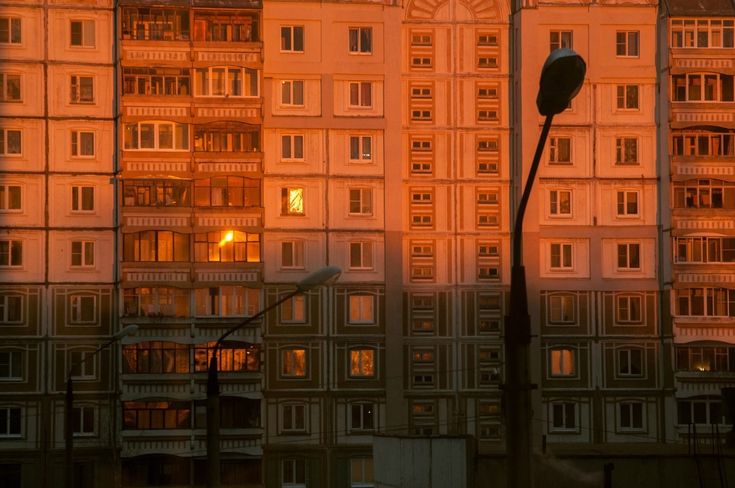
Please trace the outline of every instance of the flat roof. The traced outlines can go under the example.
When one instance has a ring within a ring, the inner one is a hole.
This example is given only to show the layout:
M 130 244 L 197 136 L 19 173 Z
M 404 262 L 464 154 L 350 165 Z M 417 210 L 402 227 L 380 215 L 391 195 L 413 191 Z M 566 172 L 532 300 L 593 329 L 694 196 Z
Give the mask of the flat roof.
M 706 17 L 729 16 L 735 16 L 735 7 L 732 0 L 665 0 L 668 8 L 669 15 L 673 17 L 676 16 L 697 16 Z

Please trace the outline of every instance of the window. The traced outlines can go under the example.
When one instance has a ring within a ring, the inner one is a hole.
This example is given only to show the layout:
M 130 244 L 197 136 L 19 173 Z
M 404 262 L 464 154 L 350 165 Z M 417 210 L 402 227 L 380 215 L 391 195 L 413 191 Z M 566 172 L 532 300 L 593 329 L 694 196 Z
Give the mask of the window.
M 549 190 L 549 212 L 552 217 L 572 216 L 572 190 Z
M 371 216 L 373 213 L 373 207 L 372 188 L 353 188 L 349 190 L 349 214 L 352 215 Z
M 172 342 L 150 341 L 133 344 L 127 344 L 122 347 L 123 361 L 123 373 L 130 374 L 162 374 L 189 373 L 189 346 Z
M 206 233 L 196 233 L 194 236 L 194 262 L 260 262 L 260 234 L 237 231 L 215 231 Z
M 349 107 L 360 107 L 367 108 L 372 107 L 372 82 L 349 82 Z
M 23 242 L 19 240 L 0 240 L 0 267 L 20 267 L 23 263 Z
M 91 406 L 72 407 L 72 431 L 74 436 L 93 436 L 95 433 L 95 408 Z
M 639 31 L 618 31 L 616 34 L 616 56 L 621 57 L 639 57 Z
M 95 247 L 93 241 L 71 241 L 71 267 L 94 267 Z
M 368 27 L 349 27 L 349 54 L 372 54 L 372 28 Z
M 671 148 L 672 156 L 714 157 L 731 157 L 735 156 L 735 133 L 732 131 L 727 131 L 718 127 L 718 132 L 702 131 L 675 131 L 672 137 Z
M 350 152 L 349 161 L 355 163 L 367 163 L 372 161 L 372 136 L 349 136 Z
M 175 123 L 171 122 L 141 122 L 137 123 L 129 123 L 124 125 L 124 150 L 149 150 L 162 151 L 185 150 L 189 150 L 189 128 L 188 124 Z
M 244 12 L 207 12 L 195 11 L 194 16 L 194 40 L 202 42 L 254 42 L 259 40 L 259 31 L 258 26 L 259 22 L 258 15 L 253 13 L 249 14 Z
M 183 96 L 189 96 L 191 93 L 190 72 L 189 68 L 145 67 L 126 67 L 122 69 L 123 75 L 123 95 Z
M 500 279 L 500 241 L 479 241 L 477 245 L 477 254 L 478 280 L 483 281 L 495 281 Z
M 123 425 L 123 429 L 148 430 L 171 429 L 188 429 L 192 427 L 191 414 L 191 405 L 189 402 L 177 401 L 122 401 Z
M 616 295 L 616 320 L 618 323 L 625 324 L 629 323 L 634 324 L 642 323 L 642 297 L 639 295 Z
M 617 363 L 616 368 L 617 376 L 622 377 L 639 377 L 643 376 L 643 350 L 638 348 L 632 349 L 626 348 L 617 350 Z
M 281 52 L 304 52 L 304 26 L 281 26 L 280 33 L 281 42 L 280 47 Z
M 409 262 L 411 281 L 432 281 L 434 278 L 434 258 L 435 246 L 433 241 L 412 240 L 409 242 L 410 252 L 410 258 Z
M 375 430 L 376 423 L 375 406 L 373 403 L 359 402 L 349 404 L 348 408 L 349 416 L 349 428 L 350 432 L 363 431 L 371 431 Z
M 577 375 L 576 368 L 575 350 L 568 348 L 561 348 L 557 349 L 551 349 L 549 353 L 549 362 L 550 360 L 549 371 L 551 377 L 574 377 Z
M 477 310 L 478 330 L 480 334 L 495 334 L 499 333 L 501 328 L 502 304 L 502 296 L 498 293 L 479 293 L 477 297 Z
M 0 296 L 0 326 L 7 325 L 19 324 L 23 323 L 24 297 L 23 295 L 17 295 L 5 294 Z
M 260 347 L 255 344 L 244 343 L 235 341 L 225 341 L 221 345 L 217 355 L 218 359 L 218 370 L 229 372 L 256 372 L 260 371 Z M 194 370 L 197 372 L 207 372 L 213 355 L 216 342 L 210 342 L 194 346 Z
M 409 193 L 410 203 L 409 209 L 410 225 L 413 228 L 433 228 L 434 205 L 433 189 L 412 189 Z
M 218 66 L 220 67 L 199 68 L 195 70 L 195 76 L 196 86 L 195 95 L 206 97 L 256 97 L 259 95 L 258 84 L 258 71 L 254 69 L 231 66 Z
M 73 350 L 68 353 L 69 364 L 68 362 L 68 370 L 71 371 L 71 377 L 81 379 L 95 379 L 96 363 L 96 358 L 94 353 L 89 351 L 75 351 Z
M 550 324 L 571 324 L 576 322 L 576 309 L 577 295 L 573 294 L 568 294 L 556 293 L 548 295 L 548 320 Z
M 23 352 L 19 351 L 0 351 L 0 380 L 4 381 L 9 380 L 22 380 L 23 378 L 24 363 L 23 358 Z
M 571 270 L 573 267 L 573 244 L 569 243 L 550 243 L 550 268 L 553 270 Z
M 709 317 L 735 317 L 735 289 L 721 288 L 699 287 L 701 288 L 685 288 L 675 289 L 676 305 L 677 315 L 684 316 Z
M 478 437 L 483 440 L 499 440 L 501 437 L 501 406 L 499 401 L 479 401 L 477 409 L 478 413 Z
M 570 402 L 555 402 L 550 404 L 551 415 L 550 432 L 577 431 L 578 427 L 577 422 L 577 404 Z
M 674 237 L 675 263 L 730 263 L 735 262 L 735 238 L 729 237 Z
M 306 296 L 302 294 L 294 296 L 282 303 L 280 307 L 281 321 L 283 323 L 306 323 Z
M 674 208 L 698 208 L 727 209 L 735 209 L 735 184 L 731 182 L 714 179 L 700 179 L 674 183 Z
M 0 129 L 0 155 L 20 155 L 22 146 L 21 143 L 21 130 L 15 129 Z
M 285 349 L 281 351 L 281 376 L 288 377 L 298 377 L 302 378 L 307 376 L 306 363 L 306 350 L 302 348 L 293 348 L 291 349 Z
M 258 152 L 260 148 L 260 130 L 259 126 L 236 122 L 221 122 L 219 123 L 209 124 L 202 126 L 197 126 L 194 135 L 194 152 Z
M 431 121 L 433 118 L 434 105 L 433 98 L 433 92 L 434 88 L 433 83 L 410 83 L 410 94 L 409 107 L 410 117 L 412 121 Z
M 303 404 L 286 404 L 281 406 L 281 430 L 285 433 L 292 433 L 296 432 L 301 433 L 306 432 L 306 416 L 305 411 L 307 407 Z
M 433 145 L 433 138 L 429 136 L 410 136 L 410 170 L 412 175 L 430 175 L 433 170 L 433 162 L 434 158 Z
M 617 244 L 617 270 L 640 270 L 640 243 L 624 243 L 622 244 Z
M 123 234 L 123 257 L 125 261 L 134 262 L 180 262 L 189 261 L 189 257 L 190 235 L 167 231 L 155 230 Z
M 722 397 L 706 398 L 697 398 L 677 401 L 677 412 L 678 424 L 694 424 L 711 426 L 713 424 L 726 425 L 725 413 L 722 408 Z
M 480 387 L 485 386 L 491 386 L 499 384 L 502 379 L 500 364 L 500 349 L 492 347 L 480 347 L 478 351 L 478 384 Z
M 735 347 L 713 346 L 686 346 L 686 347 L 676 347 L 676 370 L 680 371 L 704 373 L 731 373 L 735 372 Z
M 71 75 L 70 80 L 70 102 L 73 104 L 94 103 L 94 76 Z
M 634 137 L 618 137 L 616 140 L 616 149 L 615 164 L 620 165 L 636 165 L 639 163 L 638 156 L 638 139 Z
M 15 185 L 0 185 L 0 212 L 5 212 L 18 210 L 22 210 L 22 191 L 21 186 Z
M 97 311 L 96 307 L 97 301 L 97 297 L 93 295 L 74 295 L 70 297 L 69 308 L 69 322 L 76 325 L 95 324 L 97 320 Z
M 499 102 L 498 98 L 499 86 L 496 84 L 478 83 L 476 91 L 476 117 L 478 122 L 497 121 L 498 119 Z M 482 60 L 487 58 L 481 58 Z
M 622 402 L 618 404 L 618 426 L 621 431 L 639 431 L 643 430 L 643 404 L 640 402 Z
M 224 286 L 217 287 L 199 288 L 195 290 L 196 315 L 204 317 L 209 316 L 219 316 L 223 317 L 234 316 L 245 316 L 249 317 L 254 315 L 259 311 L 260 297 L 260 290 L 253 288 L 248 288 L 241 286 L 232 285 Z
M 95 47 L 95 20 L 70 20 L 70 45 L 73 47 Z
M 707 19 L 700 18 L 696 19 L 671 19 L 671 47 L 678 48 L 734 48 L 733 20 L 715 19 Z
M 436 409 L 435 403 L 430 401 L 414 401 L 411 405 L 411 429 L 413 434 L 421 436 L 430 436 L 434 434 L 437 428 Z
M 194 183 L 194 201 L 196 207 L 257 207 L 261 205 L 260 180 L 252 178 L 245 178 L 234 176 L 220 176 L 211 178 L 197 179 Z M 187 192 L 188 188 L 188 183 L 164 182 L 166 194 L 164 199 L 168 206 L 175 202 L 182 202 L 188 200 Z M 160 195 L 156 200 L 161 201 Z M 162 185 L 158 182 L 157 186 Z
M 365 458 L 350 458 L 350 488 L 370 488 L 374 487 L 373 468 L 373 457 L 367 457 Z
M 374 295 L 356 294 L 348 295 L 348 324 L 371 324 L 375 322 L 375 299 Z
M 349 242 L 350 261 L 349 266 L 350 270 L 369 270 L 373 269 L 373 242 L 368 241 Z
M 281 160 L 304 160 L 304 135 L 281 135 Z
M 351 349 L 350 352 L 349 377 L 353 378 L 376 377 L 375 358 L 375 349 Z
M 573 49 L 573 31 L 550 31 L 550 52 L 560 48 L 566 48 Z
M 281 460 L 281 488 L 306 488 L 306 460 L 299 458 L 294 459 L 285 459 Z
M 20 44 L 22 40 L 21 20 L 20 18 L 4 16 L 0 18 L 0 44 Z
M 435 330 L 436 303 L 434 295 L 426 294 L 412 293 L 410 296 L 410 311 L 412 323 L 412 332 L 417 335 L 425 335 L 434 334 Z
M 298 240 L 292 241 L 285 241 L 281 243 L 281 269 L 304 269 L 304 241 Z
M 688 74 L 676 74 L 671 76 L 672 84 L 672 101 L 689 102 L 732 102 L 735 98 L 734 75 L 715 73 L 690 73 Z
M 179 180 L 132 179 L 123 181 L 123 205 L 127 207 L 145 206 L 156 207 L 187 207 L 191 206 L 191 182 Z M 234 177 L 222 178 L 225 182 L 238 179 Z M 207 207 L 211 203 L 210 200 L 205 200 Z M 208 193 L 205 197 L 210 197 Z
M 616 215 L 619 217 L 637 217 L 639 214 L 639 193 L 636 191 L 616 191 Z
M 478 190 L 476 194 L 476 212 L 477 226 L 481 228 L 490 227 L 498 227 L 500 218 L 499 213 L 499 190 Z
M 287 106 L 304 106 L 304 80 L 283 80 L 281 83 L 281 104 Z
M 300 187 L 281 188 L 281 216 L 301 216 L 305 215 L 304 204 L 304 189 Z
M 429 388 L 434 386 L 435 382 L 437 369 L 436 360 L 436 356 L 434 348 L 419 348 L 417 347 L 412 349 L 411 356 L 412 384 L 413 388 Z
M 571 164 L 571 150 L 572 146 L 570 137 L 551 137 L 549 143 L 549 164 L 567 165 Z
M 138 288 L 128 288 L 124 289 L 124 316 L 129 317 L 185 317 L 189 316 L 189 294 L 188 290 L 184 289 L 160 287 L 140 287 Z
M 21 88 L 21 75 L 3 72 L 0 72 L 0 102 L 18 102 L 22 101 Z
M 0 437 L 21 437 L 22 433 L 21 426 L 21 407 L 0 407 Z
M 478 175 L 499 175 L 499 140 L 495 137 L 483 137 L 477 137 L 476 158 L 476 171 Z
M 188 9 L 136 7 L 123 7 L 122 12 L 122 39 L 165 41 L 185 41 L 190 39 L 190 26 Z
M 639 85 L 616 85 L 616 105 L 618 110 L 635 110 L 639 109 Z
M 89 212 L 94 211 L 94 187 L 88 186 L 73 186 L 71 195 L 72 201 L 72 211 L 77 212 Z
M 409 56 L 411 69 L 418 70 L 422 70 L 431 69 L 433 66 L 433 34 L 430 32 L 422 32 L 412 31 L 410 35 Z
M 95 154 L 95 133 L 91 131 L 85 131 L 71 130 L 71 155 L 77 157 L 93 157 Z

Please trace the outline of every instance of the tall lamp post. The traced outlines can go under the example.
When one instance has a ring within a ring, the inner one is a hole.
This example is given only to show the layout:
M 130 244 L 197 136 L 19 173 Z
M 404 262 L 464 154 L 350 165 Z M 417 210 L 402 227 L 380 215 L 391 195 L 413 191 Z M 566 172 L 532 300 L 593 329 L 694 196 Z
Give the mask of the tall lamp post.
M 562 48 L 553 51 L 546 60 L 541 72 L 540 85 L 536 103 L 540 114 L 546 117 L 518 208 L 514 226 L 510 300 L 510 310 L 505 322 L 505 344 L 506 382 L 503 388 L 505 396 L 505 415 L 507 426 L 507 488 L 531 488 L 533 484 L 531 426 L 531 391 L 535 386 L 531 384 L 529 347 L 531 340 L 531 332 L 524 267 L 522 263 L 522 242 L 523 218 L 540 160 L 551 125 L 553 116 L 565 110 L 581 88 L 586 72 L 586 64 L 580 56 L 570 49 Z
M 207 436 L 206 440 L 208 473 L 207 486 L 211 488 L 220 488 L 220 468 L 220 395 L 218 377 L 218 353 L 223 341 L 234 332 L 254 321 L 293 297 L 317 287 L 335 282 L 341 273 L 340 267 L 328 266 L 315 271 L 296 284 L 296 289 L 242 322 L 229 329 L 218 339 L 212 352 L 209 364 L 207 382 L 207 405 L 206 409 L 207 419 Z
M 139 327 L 136 325 L 128 325 L 117 333 L 108 341 L 99 346 L 95 351 L 90 354 L 85 354 L 82 359 L 71 365 L 66 376 L 65 415 L 64 428 L 65 450 L 65 488 L 72 488 L 74 479 L 73 466 L 73 382 L 72 378 L 75 367 L 79 367 L 89 360 L 93 358 L 100 352 L 125 337 L 136 333 Z

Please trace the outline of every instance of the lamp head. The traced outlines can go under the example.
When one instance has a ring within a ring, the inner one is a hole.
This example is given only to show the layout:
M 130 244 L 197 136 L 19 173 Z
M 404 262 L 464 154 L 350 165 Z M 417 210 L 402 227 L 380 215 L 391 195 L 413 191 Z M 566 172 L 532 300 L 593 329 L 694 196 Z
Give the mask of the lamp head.
M 540 77 L 539 90 L 536 103 L 540 114 L 546 116 L 559 114 L 566 109 L 570 102 L 579 92 L 583 84 L 586 72 L 586 63 L 577 53 L 568 48 L 561 48 L 553 51 L 547 58 L 543 66 Z
M 134 335 L 138 330 L 140 326 L 132 324 L 125 327 L 119 331 L 113 336 L 115 340 L 119 340 L 127 336 Z
M 322 285 L 332 284 L 337 280 L 341 273 L 341 268 L 334 266 L 326 266 L 312 273 L 307 276 L 296 285 L 299 291 L 303 292 Z

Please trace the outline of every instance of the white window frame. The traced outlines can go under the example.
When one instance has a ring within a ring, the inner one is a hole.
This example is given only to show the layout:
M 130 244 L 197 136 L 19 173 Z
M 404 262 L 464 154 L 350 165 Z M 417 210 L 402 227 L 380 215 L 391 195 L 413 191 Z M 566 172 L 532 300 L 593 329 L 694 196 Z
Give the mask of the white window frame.
M 350 55 L 371 55 L 373 52 L 373 28 L 365 26 L 348 27 L 348 51 Z M 367 32 L 367 46 L 363 45 L 365 41 L 363 37 L 363 32 Z
M 349 199 L 348 206 L 348 215 L 353 216 L 373 216 L 373 204 L 374 200 L 373 195 L 373 189 L 368 187 L 361 187 L 359 188 L 348 188 L 348 195 Z
M 569 401 L 555 401 L 549 403 L 549 432 L 554 433 L 574 433 L 579 432 L 579 405 L 577 402 Z M 569 413 L 567 409 L 569 405 L 573 405 L 573 426 L 567 426 Z M 563 415 L 561 419 L 563 426 L 555 426 L 557 412 L 559 412 Z M 557 410 L 555 406 L 562 406 L 561 410 Z
M 70 242 L 70 267 L 75 269 L 78 268 L 95 268 L 95 241 L 84 240 L 78 241 L 75 240 Z M 75 247 L 78 247 L 78 253 Z M 78 261 L 75 259 L 78 255 Z
M 2 151 L 0 151 L 0 155 L 4 157 L 18 157 L 22 156 L 23 150 L 23 142 L 22 129 L 8 128 L 0 128 L 0 135 L 2 146 Z M 9 152 L 9 132 L 17 133 L 18 141 L 18 152 Z
M 378 420 L 376 404 L 372 402 L 360 401 L 356 401 L 347 404 L 348 430 L 349 433 L 357 433 L 374 432 L 377 428 L 377 420 Z M 353 423 L 354 414 L 354 409 L 359 409 L 360 426 Z M 372 426 L 366 426 L 364 421 L 366 416 L 366 410 L 367 410 L 372 421 Z
M 71 296 L 68 303 L 69 309 L 69 323 L 75 325 L 97 325 L 98 307 L 98 298 L 96 295 L 86 294 L 76 294 Z M 92 306 L 93 316 L 91 320 L 84 320 L 82 312 L 84 302 L 92 298 Z
M 75 158 L 94 158 L 96 154 L 96 133 L 92 130 L 72 130 L 71 133 L 71 149 L 70 147 L 71 156 Z M 82 153 L 85 146 L 83 142 L 84 137 L 91 137 L 91 148 L 92 150 L 90 154 Z
M 260 78 L 256 70 L 239 66 L 219 65 L 221 66 L 211 66 L 204 68 L 195 68 L 193 71 L 194 83 L 194 96 L 205 98 L 254 98 L 259 97 L 259 81 L 256 85 L 256 92 L 253 94 L 248 94 L 249 88 L 248 82 L 252 77 L 252 73 L 247 73 L 250 71 L 255 71 L 256 81 Z M 223 74 L 222 83 L 222 93 L 214 93 L 216 84 L 214 70 L 222 70 Z M 239 94 L 233 89 L 233 72 L 239 72 Z
M 281 242 L 281 269 L 291 270 L 290 269 L 300 270 L 305 268 L 304 259 L 304 250 L 305 246 L 303 240 L 286 240 Z M 289 263 L 284 258 L 288 256 L 291 263 Z
M 304 161 L 305 138 L 303 134 L 281 134 L 281 161 Z M 296 142 L 300 140 L 300 143 Z
M 615 297 L 615 315 L 616 323 L 621 324 L 639 325 L 643 323 L 644 310 L 643 309 L 645 301 L 643 296 L 639 295 L 621 294 L 617 294 Z M 632 312 L 633 308 L 632 305 L 633 300 L 639 300 L 638 312 L 640 316 L 636 317 L 632 317 Z M 627 318 L 623 318 L 623 313 L 620 311 L 624 309 L 621 306 L 623 301 L 627 302 L 626 305 L 625 310 L 627 310 Z
M 366 294 L 354 293 L 347 296 L 347 318 L 346 322 L 349 324 L 375 324 L 375 302 L 376 296 L 372 294 Z
M 72 48 L 94 48 L 96 45 L 96 27 L 94 19 L 70 19 L 69 24 L 69 46 Z M 76 44 L 72 41 L 74 41 L 73 31 L 75 22 L 80 24 L 80 43 Z
M 10 15 L 0 16 L 0 24 L 7 24 L 6 29 L 2 29 L 7 33 L 7 40 L 0 39 L 0 44 L 10 46 L 19 46 L 23 44 L 22 25 L 22 18 Z M 17 38 L 13 35 L 17 33 Z
M 96 407 L 87 405 L 80 405 L 78 406 L 74 406 L 72 410 L 72 416 L 79 416 L 78 420 L 80 429 L 79 431 L 73 431 L 73 437 L 93 437 L 96 435 L 97 427 L 97 411 Z M 92 419 L 92 431 L 84 431 L 84 424 L 85 418 L 91 414 Z
M 374 144 L 373 137 L 369 135 L 349 135 L 349 163 L 372 163 L 373 159 Z
M 642 246 L 640 242 L 616 242 L 616 267 L 617 271 L 640 271 L 642 268 L 642 262 L 643 258 L 642 253 Z M 624 250 L 624 257 L 625 262 L 623 266 L 621 266 L 621 250 Z M 632 251 L 633 249 L 637 249 L 637 263 L 635 263 L 634 257 L 636 257 Z
M 279 370 L 281 378 L 309 378 L 309 364 L 308 351 L 306 347 L 287 347 L 280 350 L 279 359 L 281 363 Z M 303 351 L 303 361 L 304 371 L 302 375 L 287 368 L 289 362 L 286 357 L 289 353 L 293 355 L 290 362 L 295 364 L 297 357 L 296 351 Z
M 86 185 L 76 185 L 71 187 L 71 198 L 72 202 L 70 207 L 73 213 L 94 213 L 96 206 L 96 194 L 94 186 Z M 92 208 L 84 208 L 85 198 L 84 194 L 89 192 L 91 191 Z
M 646 422 L 645 415 L 646 411 L 644 403 L 640 401 L 622 401 L 617 404 L 617 427 L 620 432 L 641 432 L 645 430 L 646 426 Z M 634 424 L 635 415 L 634 411 L 636 407 L 640 409 L 640 417 L 641 425 L 636 427 Z M 623 410 L 628 408 L 628 417 L 631 425 L 623 425 Z
M 372 241 L 355 241 L 349 243 L 348 247 L 349 265 L 349 270 L 359 271 L 374 270 L 374 247 Z M 357 256 L 359 253 L 359 262 L 354 261 L 353 257 Z
M 550 218 L 571 218 L 573 215 L 573 189 L 554 189 L 549 191 L 549 214 Z M 562 196 L 566 194 L 567 202 L 567 208 L 563 208 Z
M 22 268 L 24 259 L 23 258 L 23 241 L 19 239 L 1 239 L 0 243 L 7 243 L 8 250 L 7 255 L 7 262 L 5 262 L 5 256 L 0 254 L 0 268 Z M 19 255 L 20 257 L 18 262 L 14 262 L 13 258 L 14 250 L 19 250 Z
M 641 85 L 635 84 L 623 84 L 619 85 L 616 85 L 616 111 L 639 111 L 641 103 Z M 635 105 L 629 105 L 629 91 L 633 90 L 635 88 Z
M 553 242 L 549 244 L 549 269 L 553 271 L 572 271 L 575 267 L 575 247 L 574 243 L 566 242 Z M 554 259 L 555 251 L 554 253 L 555 246 L 558 246 L 559 261 L 558 266 L 554 266 Z M 565 254 L 565 249 L 569 249 L 569 259 L 567 263 Z
M 23 75 L 15 72 L 0 71 L 0 102 L 19 103 L 23 102 Z M 17 98 L 9 98 L 9 79 L 11 76 L 13 80 L 17 80 Z
M 573 138 L 570 136 L 565 136 L 562 135 L 550 137 L 549 146 L 549 165 L 571 165 L 573 160 Z M 561 141 L 565 141 L 564 144 L 568 143 L 569 148 L 566 148 L 568 153 L 568 159 L 560 159 L 560 145 Z
M 129 127 L 136 126 L 137 140 L 130 142 L 134 145 L 128 146 L 123 136 L 123 149 L 126 151 L 150 151 L 173 152 L 189 152 L 190 144 L 189 124 L 166 121 L 153 121 L 143 121 L 124 124 L 124 132 Z M 142 135 L 141 127 L 145 126 L 152 125 L 153 133 L 153 147 L 141 147 Z M 164 125 L 170 127 L 171 133 L 171 147 L 160 147 L 160 139 L 161 129 Z M 185 134 L 186 141 L 179 141 L 177 135 L 177 128 L 181 127 L 181 132 Z
M 94 104 L 96 100 L 95 93 L 95 76 L 91 74 L 75 74 L 70 76 L 70 104 L 79 104 L 83 105 L 88 104 Z M 91 97 L 87 98 L 86 95 L 83 99 L 84 92 L 82 84 L 88 81 L 91 82 Z
M 305 29 L 303 25 L 281 25 L 279 37 L 280 39 L 280 53 L 303 53 L 305 48 Z M 283 35 L 288 31 L 288 39 Z M 301 45 L 301 49 L 298 49 L 299 42 Z
M 22 407 L 10 406 L 1 406 L 0 411 L 4 411 L 5 421 L 5 425 L 0 425 L 0 438 L 22 438 L 24 430 L 23 428 L 24 414 Z M 18 412 L 18 432 L 11 432 L 12 420 L 12 416 L 11 412 Z
M 25 295 L 19 294 L 8 293 L 0 295 L 0 327 L 16 325 L 22 325 L 24 320 L 25 302 Z M 11 306 L 10 304 L 11 300 L 18 300 L 17 307 L 18 305 L 19 318 L 11 320 L 10 310 Z
M 637 347 L 622 347 L 615 350 L 615 374 L 616 378 L 641 378 L 645 376 L 645 361 L 646 355 L 644 349 Z M 640 371 L 636 372 L 632 369 L 635 362 L 634 354 L 640 355 L 638 356 Z
M 641 196 L 640 191 L 636 190 L 616 190 L 616 215 L 618 218 L 631 219 L 640 217 L 641 213 L 640 214 Z M 631 196 L 635 195 L 635 213 L 628 212 L 629 206 L 634 202 L 631 202 Z
M 305 216 L 305 204 L 304 200 L 305 196 L 305 189 L 302 187 L 293 186 L 289 187 L 281 187 L 281 209 L 280 216 Z
M 306 98 L 305 86 L 306 86 L 305 80 L 280 80 L 280 86 L 281 90 L 280 95 L 280 105 L 284 107 L 304 107 Z
M 281 433 L 299 433 L 303 434 L 308 432 L 307 425 L 307 404 L 301 403 L 288 402 L 283 404 L 280 406 L 281 412 L 280 418 L 281 424 Z M 298 421 L 299 417 L 298 412 L 299 408 L 301 411 L 301 426 Z M 287 417 L 291 425 L 291 426 L 287 428 Z
M 7 364 L 8 372 L 8 376 L 0 376 L 0 382 L 13 382 L 22 381 L 24 376 L 24 372 L 26 368 L 24 351 L 14 350 L 0 350 L 0 356 L 5 356 L 4 360 Z M 17 375 L 13 374 L 15 369 L 17 371 Z
M 279 310 L 281 323 L 290 324 L 302 324 L 307 323 L 307 296 L 304 294 L 299 294 L 290 298 L 280 305 Z M 283 308 L 288 304 L 290 307 L 290 316 L 285 312 L 289 311 Z
M 549 40 L 550 52 L 560 48 L 568 48 L 573 49 L 573 30 L 568 29 L 562 30 L 558 29 L 554 29 L 549 32 Z
M 640 31 L 616 31 L 616 57 L 632 58 L 636 58 L 640 57 Z
M 578 296 L 570 293 L 556 293 L 548 295 L 547 314 L 547 322 L 551 324 L 574 324 L 577 320 L 577 302 L 579 298 Z M 553 310 L 558 309 L 561 314 L 558 318 L 554 316 Z M 565 312 L 567 308 L 571 308 L 571 312 L 568 319 Z M 558 306 L 556 306 L 551 302 L 559 301 Z
M 69 349 L 67 357 L 67 366 L 66 371 L 70 371 L 70 377 L 75 380 L 83 380 L 88 381 L 96 379 L 97 365 L 97 360 L 98 358 L 92 350 L 85 350 Z M 78 371 L 72 371 L 75 366 L 79 367 Z
M 305 458 L 288 458 L 284 459 L 281 459 L 281 488 L 306 488 L 308 476 L 307 469 L 307 464 Z M 303 481 L 300 480 L 298 476 L 300 462 L 304 466 L 300 467 L 303 472 Z M 292 476 L 291 478 L 287 479 L 287 467 L 290 463 L 291 468 L 290 469 Z
M 567 346 L 555 346 L 549 349 L 548 356 L 549 359 L 548 378 L 577 378 L 579 373 L 578 360 L 578 349 Z M 558 372 L 554 371 L 558 366 Z
M 373 108 L 374 98 L 374 83 L 370 81 L 351 81 L 347 83 L 348 91 L 348 104 L 349 108 L 358 109 L 369 109 Z M 369 87 L 369 93 L 365 97 L 363 91 L 364 87 Z M 353 93 L 355 93 L 356 97 L 353 97 Z M 364 98 L 369 98 L 369 100 L 364 100 Z
M 639 139 L 634 136 L 620 136 L 615 138 L 615 149 L 616 153 L 615 158 L 615 166 L 632 166 L 640 164 L 640 148 Z M 631 142 L 635 148 L 635 160 L 630 161 L 626 160 L 627 146 Z
M 0 213 L 19 213 L 23 211 L 23 197 L 24 189 L 22 185 L 12 184 L 0 184 Z M 11 197 L 11 192 L 17 194 L 13 197 Z M 17 196 L 17 206 L 11 206 L 11 204 L 15 205 L 16 201 Z

